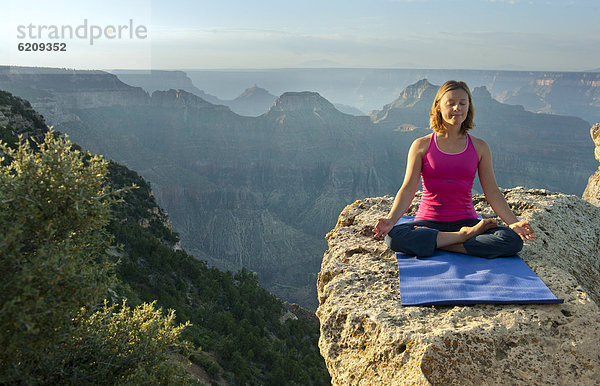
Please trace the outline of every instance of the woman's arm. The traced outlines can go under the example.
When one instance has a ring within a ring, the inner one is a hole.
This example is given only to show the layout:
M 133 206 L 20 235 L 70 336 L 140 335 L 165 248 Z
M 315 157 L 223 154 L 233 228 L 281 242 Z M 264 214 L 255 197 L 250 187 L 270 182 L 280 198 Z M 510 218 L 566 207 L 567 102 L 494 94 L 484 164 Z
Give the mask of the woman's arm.
M 376 239 L 380 239 L 386 236 L 396 223 L 406 211 L 412 202 L 419 183 L 420 175 L 422 164 L 422 158 L 426 150 L 429 143 L 429 137 L 428 136 L 417 139 L 413 142 L 409 150 L 408 154 L 406 170 L 403 183 L 401 187 L 398 191 L 391 209 L 387 217 L 378 219 L 378 223 L 373 230 Z
M 478 173 L 480 182 L 484 192 L 487 201 L 497 215 L 514 231 L 524 240 L 530 240 L 534 238 L 533 231 L 528 221 L 525 220 L 519 221 L 510 208 L 504 196 L 497 185 L 493 169 L 493 164 L 491 151 L 487 143 L 480 139 L 475 139 L 476 147 L 479 158 Z

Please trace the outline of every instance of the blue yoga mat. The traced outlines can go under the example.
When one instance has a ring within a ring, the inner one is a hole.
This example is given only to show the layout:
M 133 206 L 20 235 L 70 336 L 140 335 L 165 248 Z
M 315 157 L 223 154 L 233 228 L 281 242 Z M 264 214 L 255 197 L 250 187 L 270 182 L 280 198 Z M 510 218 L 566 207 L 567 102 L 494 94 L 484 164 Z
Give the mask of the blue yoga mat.
M 543 282 L 519 256 L 491 259 L 438 250 L 432 257 L 421 258 L 396 252 L 399 274 L 401 302 L 402 306 L 431 305 L 506 304 L 540 304 L 563 303 L 563 299 L 557 298 Z M 404 217 L 401 222 L 413 220 L 409 217 Z

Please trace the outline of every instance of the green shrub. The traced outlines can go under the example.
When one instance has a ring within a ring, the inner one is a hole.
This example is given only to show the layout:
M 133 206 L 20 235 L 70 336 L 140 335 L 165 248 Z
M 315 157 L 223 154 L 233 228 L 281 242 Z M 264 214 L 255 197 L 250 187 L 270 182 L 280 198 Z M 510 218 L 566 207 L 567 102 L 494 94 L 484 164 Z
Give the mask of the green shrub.
M 172 313 L 161 319 L 152 306 L 144 305 L 132 312 L 125 306 L 118 312 L 111 306 L 105 305 L 99 312 L 81 312 L 82 308 L 93 311 L 117 284 L 114 273 L 114 263 L 106 256 L 110 240 L 104 229 L 110 219 L 110 207 L 118 198 L 105 184 L 108 163 L 100 157 L 80 152 L 67 140 L 49 132 L 36 150 L 21 137 L 15 149 L 0 142 L 0 155 L 4 155 L 0 168 L 0 269 L 2 276 L 0 286 L 0 384 L 72 383 L 84 375 L 88 383 L 108 383 L 120 379 L 124 381 L 162 379 L 170 374 L 176 374 L 171 357 L 166 354 L 175 343 L 182 327 L 171 327 Z M 120 343 L 128 343 L 136 355 L 123 357 L 114 354 Z M 144 360 L 150 361 L 153 365 L 144 365 Z M 99 363 L 111 363 L 102 368 Z
M 62 351 L 63 355 L 58 359 L 56 368 L 61 368 L 63 372 L 57 381 L 72 384 L 77 384 L 110 380 L 111 384 L 184 384 L 189 382 L 184 366 L 183 355 L 175 356 L 177 354 L 187 354 L 190 345 L 180 342 L 180 334 L 187 324 L 174 326 L 174 310 L 165 316 L 151 304 L 145 303 L 131 310 L 124 301 L 121 306 L 105 304 L 100 310 L 92 313 L 83 309 L 75 320 L 76 327 L 73 335 Z

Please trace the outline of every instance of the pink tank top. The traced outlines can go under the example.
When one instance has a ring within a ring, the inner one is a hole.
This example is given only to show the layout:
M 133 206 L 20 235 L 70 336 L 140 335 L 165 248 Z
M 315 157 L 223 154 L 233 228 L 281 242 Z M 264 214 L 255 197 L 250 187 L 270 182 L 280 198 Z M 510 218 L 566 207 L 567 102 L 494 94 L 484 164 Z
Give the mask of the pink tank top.
M 436 133 L 432 134 L 429 146 L 423 158 L 421 172 L 423 192 L 415 220 L 453 221 L 465 219 L 478 218 L 472 203 L 472 188 L 478 165 L 478 156 L 470 137 L 467 133 L 467 144 L 464 150 L 458 153 L 446 153 L 440 150 L 437 144 Z

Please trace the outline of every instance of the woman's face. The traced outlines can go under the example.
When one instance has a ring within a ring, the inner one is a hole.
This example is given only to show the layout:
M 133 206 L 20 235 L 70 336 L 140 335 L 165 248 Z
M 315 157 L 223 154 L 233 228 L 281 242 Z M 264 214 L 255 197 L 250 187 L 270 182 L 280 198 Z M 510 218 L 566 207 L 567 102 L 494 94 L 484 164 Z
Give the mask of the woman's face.
M 440 100 L 438 110 L 442 117 L 444 124 L 447 128 L 454 127 L 460 128 L 467 116 L 469 109 L 469 100 L 467 92 L 460 88 L 452 90 L 445 93 Z

